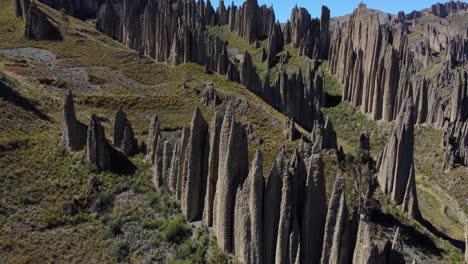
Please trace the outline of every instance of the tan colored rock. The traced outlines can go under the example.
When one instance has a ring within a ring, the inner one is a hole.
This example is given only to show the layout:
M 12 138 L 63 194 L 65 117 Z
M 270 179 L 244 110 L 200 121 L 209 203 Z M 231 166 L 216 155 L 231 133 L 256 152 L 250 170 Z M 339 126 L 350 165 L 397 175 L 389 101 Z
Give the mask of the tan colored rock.
M 223 121 L 223 117 L 224 116 L 217 112 L 214 115 L 210 125 L 209 132 L 209 142 L 210 146 L 208 162 L 208 171 L 206 192 L 205 199 L 205 205 L 203 213 L 203 220 L 206 225 L 210 227 L 213 225 L 213 205 L 216 192 L 216 186 L 218 178 L 219 162 L 219 152 L 220 136 L 221 128 Z
M 248 158 L 247 136 L 244 127 L 235 122 L 234 111 L 232 104 L 228 104 L 224 117 L 220 135 L 219 156 L 219 162 L 218 179 L 216 187 L 216 192 L 214 204 L 214 213 L 213 226 L 219 247 L 226 252 L 233 252 L 233 218 L 236 193 L 239 185 L 248 174 Z
M 321 256 L 324 231 L 325 225 L 327 206 L 325 184 L 324 165 L 320 154 L 315 154 L 310 157 L 308 166 L 307 179 L 307 185 L 305 193 L 305 200 L 303 212 L 301 232 L 301 255 L 302 263 L 319 263 Z
M 154 164 L 155 157 L 157 144 L 158 144 L 158 140 L 160 135 L 160 129 L 159 120 L 157 115 L 154 115 L 151 120 L 148 136 L 147 145 L 147 159 L 149 160 L 150 164 Z
M 346 199 L 344 190 L 345 186 L 343 172 L 340 171 L 337 176 L 334 185 L 332 194 L 329 203 L 325 227 L 321 263 L 324 264 L 330 264 L 349 263 L 349 236 L 347 227 L 349 223 L 349 217 L 346 203 Z
M 187 150 L 184 165 L 185 180 L 183 182 L 181 202 L 182 211 L 185 216 L 187 221 L 191 222 L 199 218 L 201 218 L 203 210 L 204 189 L 207 186 L 202 184 L 206 182 L 206 171 L 208 158 L 207 145 L 208 126 L 201 113 L 200 109 L 198 107 L 193 114 L 190 132 L 190 137 L 188 141 Z
M 265 189 L 263 207 L 263 249 L 264 263 L 275 263 L 275 254 L 279 220 L 280 216 L 280 211 L 282 196 L 282 185 L 283 177 L 286 173 L 287 165 L 286 155 L 284 145 L 280 151 L 272 166 Z

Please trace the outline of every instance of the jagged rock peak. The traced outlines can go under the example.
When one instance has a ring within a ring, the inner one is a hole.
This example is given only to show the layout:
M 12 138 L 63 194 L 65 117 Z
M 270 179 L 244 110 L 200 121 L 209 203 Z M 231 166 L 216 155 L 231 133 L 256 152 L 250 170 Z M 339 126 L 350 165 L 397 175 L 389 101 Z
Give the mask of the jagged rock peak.
M 403 204 L 407 211 L 412 215 L 418 217 L 420 215 L 417 201 L 413 155 L 414 151 L 414 126 L 415 120 L 414 113 L 415 109 L 411 96 L 405 100 L 403 109 L 400 112 L 389 141 L 385 147 L 379 158 L 377 166 L 379 173 L 378 177 L 381 189 L 385 193 L 397 204 Z
M 150 164 L 154 164 L 156 152 L 156 149 L 160 135 L 160 130 L 159 119 L 157 115 L 153 115 L 151 119 L 148 135 L 147 144 L 147 159 L 149 160 Z
M 123 109 L 123 107 L 119 107 L 115 114 L 113 129 L 113 144 L 115 147 L 119 147 L 122 145 L 122 141 L 124 137 L 124 133 L 127 126 L 128 121 L 127 116 Z
M 449 1 L 451 2 L 443 3 L 445 4 L 439 3 L 435 4 L 431 6 L 431 13 L 436 16 L 443 18 L 456 13 L 460 11 L 468 10 L 468 4 L 460 1 Z
M 205 199 L 205 205 L 203 213 L 203 220 L 206 225 L 210 227 L 213 225 L 213 205 L 215 197 L 217 181 L 218 181 L 219 157 L 220 134 L 223 121 L 223 115 L 217 111 L 214 115 L 209 128 L 209 146 L 210 144 L 208 163 L 208 171 L 206 192 Z
M 324 165 L 322 159 L 321 154 L 313 154 L 309 159 L 307 171 L 307 179 L 305 193 L 305 201 L 303 211 L 301 230 L 301 248 L 300 252 L 301 263 L 319 263 L 321 255 L 327 208 L 325 184 Z
M 349 222 L 348 208 L 347 208 L 344 188 L 345 188 L 344 174 L 340 171 L 336 177 L 331 197 L 329 203 L 325 227 L 324 236 L 323 247 L 321 261 L 322 264 L 333 263 L 347 263 L 349 260 L 349 232 L 348 228 Z
M 27 12 L 25 26 L 25 35 L 28 39 L 37 40 L 62 40 L 63 36 L 59 30 L 57 24 L 54 20 L 38 7 L 35 1 L 32 1 L 29 8 Z M 27 1 L 28 0 L 23 0 L 23 3 Z
M 285 175 L 287 167 L 287 160 L 285 148 L 286 147 L 282 146 L 271 168 L 265 189 L 263 201 L 263 243 L 264 263 L 275 263 L 275 254 L 280 214 L 280 208 L 282 199 L 281 195 L 283 180 L 283 176 Z
M 285 128 L 283 132 L 285 136 L 289 141 L 293 141 L 299 138 L 300 134 L 296 127 L 296 125 L 293 118 L 288 118 L 285 123 Z
M 214 204 L 213 225 L 218 244 L 221 249 L 226 252 L 234 252 L 233 244 L 234 240 L 233 235 L 233 224 L 236 194 L 238 188 L 248 174 L 248 155 L 247 136 L 244 127 L 235 121 L 234 110 L 232 103 L 229 103 L 226 109 L 220 134 L 218 179 L 216 187 L 216 192 Z
M 183 191 L 181 201 L 182 211 L 189 222 L 200 219 L 202 215 L 206 187 L 206 183 L 208 160 L 208 125 L 201 113 L 200 109 L 197 107 L 193 115 L 191 124 L 190 135 L 188 142 L 187 151 L 184 164 L 184 175 L 185 180 L 182 187 Z
M 234 247 L 235 255 L 244 263 L 263 263 L 262 226 L 264 180 L 263 175 L 263 160 L 261 152 L 257 151 L 251 166 L 249 174 L 238 190 L 236 196 L 236 200 L 234 216 Z
M 88 128 L 87 133 L 87 151 L 86 155 L 87 161 L 91 164 L 95 165 L 98 170 L 107 170 L 111 169 L 111 148 L 105 136 L 104 129 L 100 123 L 97 116 L 93 114 L 90 119 Z
M 65 98 L 64 103 L 64 124 L 63 139 L 66 147 L 71 151 L 77 151 L 83 149 L 86 144 L 87 126 L 77 120 L 75 112 L 73 95 L 71 91 L 68 91 Z
M 124 129 L 123 138 L 121 142 L 120 148 L 123 154 L 127 157 L 131 156 L 137 153 L 138 151 L 138 142 L 136 138 L 135 137 L 133 128 L 130 122 L 127 122 Z

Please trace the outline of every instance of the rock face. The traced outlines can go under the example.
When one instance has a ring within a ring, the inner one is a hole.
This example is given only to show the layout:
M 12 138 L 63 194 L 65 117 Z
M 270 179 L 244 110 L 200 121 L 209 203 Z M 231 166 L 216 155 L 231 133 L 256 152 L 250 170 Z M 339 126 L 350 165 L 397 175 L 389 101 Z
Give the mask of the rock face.
M 261 91 L 262 85 L 261 81 L 255 70 L 252 59 L 251 55 L 247 52 L 245 52 L 243 61 L 242 65 L 242 69 L 240 75 L 241 83 L 250 90 L 258 95 L 261 95 Z
M 285 128 L 283 133 L 288 140 L 293 141 L 299 138 L 300 135 L 298 131 L 297 130 L 294 120 L 290 118 L 288 118 L 285 123 Z
M 268 62 L 268 68 L 272 68 L 277 62 L 277 53 L 281 51 L 283 48 L 284 43 L 283 39 L 283 35 L 281 29 L 281 24 L 277 23 L 275 23 L 275 24 L 272 31 L 269 35 L 268 40 L 268 52 L 267 56 Z
M 124 112 L 122 107 L 119 107 L 115 114 L 113 129 L 113 140 L 112 142 L 115 147 L 120 147 L 122 143 L 123 137 L 124 139 L 124 134 L 128 121 L 126 113 Z
M 465 216 L 465 233 L 464 231 L 465 239 L 465 262 L 468 262 L 468 217 Z
M 334 131 L 330 118 L 329 120 L 328 116 L 324 124 L 320 124 L 320 120 L 315 121 L 311 134 L 311 142 L 317 147 L 321 150 L 336 150 L 338 149 L 336 132 Z
M 203 212 L 203 220 L 206 225 L 210 227 L 213 225 L 213 203 L 215 198 L 216 188 L 218 178 L 219 160 L 219 154 L 220 136 L 221 128 L 223 121 L 223 117 L 220 113 L 216 112 L 210 124 L 209 131 L 209 144 L 210 146 L 208 160 L 208 171 L 206 192 L 205 199 L 205 208 Z
M 349 224 L 349 217 L 344 189 L 344 177 L 342 172 L 339 172 L 336 178 L 333 189 L 332 195 L 329 202 L 328 210 L 325 227 L 321 262 L 322 264 L 329 263 L 348 263 L 350 255 L 349 252 L 349 230 L 347 229 Z
M 87 126 L 84 124 L 78 121 L 75 114 L 74 101 L 71 91 L 68 92 L 65 98 L 64 105 L 64 126 L 65 128 L 63 132 L 63 139 L 67 148 L 71 151 L 77 151 L 83 149 L 86 144 Z
M 432 5 L 431 10 L 432 14 L 439 17 L 444 18 L 452 14 L 454 14 L 460 11 L 464 11 L 468 10 L 468 4 L 463 2 L 457 1 L 458 2 L 452 1 L 443 4 L 442 3 L 438 3 L 434 5 Z
M 125 126 L 123 137 L 123 138 L 121 142 L 120 148 L 123 154 L 127 157 L 131 156 L 137 153 L 138 151 L 138 143 L 136 138 L 135 137 L 134 133 L 133 128 L 130 122 L 128 122 Z
M 37 40 L 62 40 L 63 38 L 59 30 L 56 22 L 44 12 L 39 8 L 35 2 L 31 2 L 30 6 L 27 12 L 25 26 L 25 35 L 28 39 Z M 26 0 L 23 1 L 26 2 Z
M 326 210 L 327 206 L 325 184 L 324 165 L 320 154 L 315 154 L 310 157 L 308 166 L 307 179 L 305 191 L 305 198 L 301 229 L 301 242 L 300 255 L 301 263 L 319 263 L 321 258 L 322 246 L 326 217 Z
M 413 155 L 414 151 L 414 130 L 415 118 L 414 113 L 415 109 L 411 97 L 404 102 L 405 106 L 400 113 L 389 141 L 380 155 L 377 163 L 377 167 L 379 171 L 378 177 L 380 186 L 383 192 L 390 196 L 393 201 L 398 204 L 403 204 L 404 209 L 417 220 L 421 219 L 417 201 L 416 190 Z
M 210 85 L 206 85 L 201 94 L 201 100 L 204 106 L 208 107 L 209 108 L 214 108 L 218 105 L 221 104 L 222 101 L 218 93 L 214 87 Z
M 188 141 L 186 157 L 184 167 L 185 181 L 183 182 L 181 203 L 182 211 L 186 218 L 189 222 L 199 218 L 202 216 L 205 190 L 206 186 L 206 178 L 208 167 L 208 151 L 207 144 L 208 126 L 201 113 L 199 108 L 197 108 L 192 118 L 192 122 L 190 132 L 190 136 Z
M 237 192 L 234 213 L 234 254 L 244 263 L 263 263 L 262 226 L 264 180 L 263 175 L 263 160 L 261 152 L 257 151 L 254 158 L 248 177 L 241 183 Z
M 264 195 L 263 210 L 263 259 L 264 263 L 274 263 L 275 258 L 276 244 L 278 231 L 278 227 L 280 215 L 281 197 L 283 178 L 286 172 L 287 166 L 286 154 L 284 148 L 282 148 L 279 153 L 272 166 L 265 189 Z
M 87 19 L 95 17 L 98 9 L 106 0 L 99 0 L 95 1 L 91 0 L 61 0 L 57 1 L 51 0 L 38 0 L 39 2 L 57 10 L 60 10 L 64 9 L 67 14 L 74 16 L 81 19 Z M 32 0 L 15 0 L 15 7 L 16 15 L 26 17 L 26 13 Z
M 111 154 L 112 150 L 110 145 L 105 137 L 104 129 L 101 125 L 99 120 L 97 116 L 93 114 L 90 119 L 90 120 L 87 132 L 87 151 L 86 158 L 89 163 L 95 165 L 97 169 L 101 171 L 108 170 L 112 168 L 111 159 Z
M 225 43 L 218 38 L 214 37 L 207 32 L 205 27 L 208 21 L 214 22 L 213 7 L 209 4 L 200 3 L 196 5 L 195 1 L 177 0 L 137 1 L 117 0 L 112 2 L 107 2 L 99 8 L 96 24 L 98 30 L 109 36 L 118 40 L 128 47 L 137 50 L 142 50 L 144 54 L 158 61 L 169 62 L 174 65 L 187 62 L 194 62 L 205 66 L 210 71 L 224 75 L 228 66 L 228 57 Z
M 148 136 L 147 145 L 147 159 L 149 160 L 150 164 L 154 164 L 156 152 L 156 148 L 159 140 L 160 135 L 160 131 L 159 120 L 157 115 L 154 115 L 151 120 Z
M 216 192 L 214 204 L 214 217 L 213 222 L 214 232 L 218 240 L 218 246 L 224 251 L 229 252 L 233 252 L 233 223 L 236 192 L 240 183 L 244 180 L 248 173 L 247 148 L 247 137 L 243 126 L 235 122 L 233 105 L 228 105 L 226 111 L 221 129 L 219 151 L 219 162 L 218 179 L 216 187 Z
M 297 6 L 292 10 L 290 19 L 286 24 L 283 30 L 284 43 L 287 44 L 292 43 L 293 47 L 298 48 L 301 55 L 304 55 L 314 59 L 328 59 L 328 47 L 330 40 L 329 26 L 330 24 L 330 10 L 323 5 L 321 19 L 312 19 L 306 8 L 298 8 Z

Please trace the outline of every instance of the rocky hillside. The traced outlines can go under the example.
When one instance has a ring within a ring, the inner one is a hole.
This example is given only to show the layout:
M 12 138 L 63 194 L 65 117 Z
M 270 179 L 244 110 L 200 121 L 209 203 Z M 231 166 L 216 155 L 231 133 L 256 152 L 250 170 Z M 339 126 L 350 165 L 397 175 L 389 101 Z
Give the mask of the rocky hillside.
M 467 260 L 468 166 L 467 3 L 451 2 L 408 14 L 391 15 L 359 5 L 351 15 L 332 20 L 333 11 L 323 6 L 320 18 L 313 18 L 305 8 L 294 7 L 286 24 L 277 23 L 274 9 L 250 0 L 238 6 L 221 1 L 216 11 L 209 1 L 174 0 L 50 1 L 0 0 L 0 117 L 0 224 L 0 254 L 5 263 L 116 263 L 462 263 Z

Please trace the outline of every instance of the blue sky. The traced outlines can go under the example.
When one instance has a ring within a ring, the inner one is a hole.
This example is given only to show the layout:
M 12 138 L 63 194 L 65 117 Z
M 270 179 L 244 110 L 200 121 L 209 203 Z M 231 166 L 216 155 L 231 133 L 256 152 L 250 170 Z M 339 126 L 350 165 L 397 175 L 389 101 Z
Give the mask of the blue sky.
M 256 0 L 261 4 L 265 4 L 268 6 L 273 5 L 276 17 L 280 22 L 284 22 L 289 19 L 291 10 L 296 4 L 300 7 L 305 7 L 313 17 L 320 17 L 321 7 L 322 5 L 326 5 L 331 11 L 331 17 L 339 16 L 351 13 L 357 7 L 361 0 L 298 0 L 294 1 L 288 0 Z M 429 7 L 433 4 L 439 2 L 443 3 L 449 1 L 445 0 L 369 0 L 363 1 L 367 6 L 369 8 L 378 9 L 387 13 L 395 14 L 402 10 L 408 13 L 414 10 L 420 10 Z M 245 0 L 234 0 L 234 4 L 238 5 L 242 4 Z M 211 0 L 214 7 L 217 8 L 218 4 L 218 0 Z M 231 4 L 231 0 L 225 0 L 225 4 L 226 6 Z

